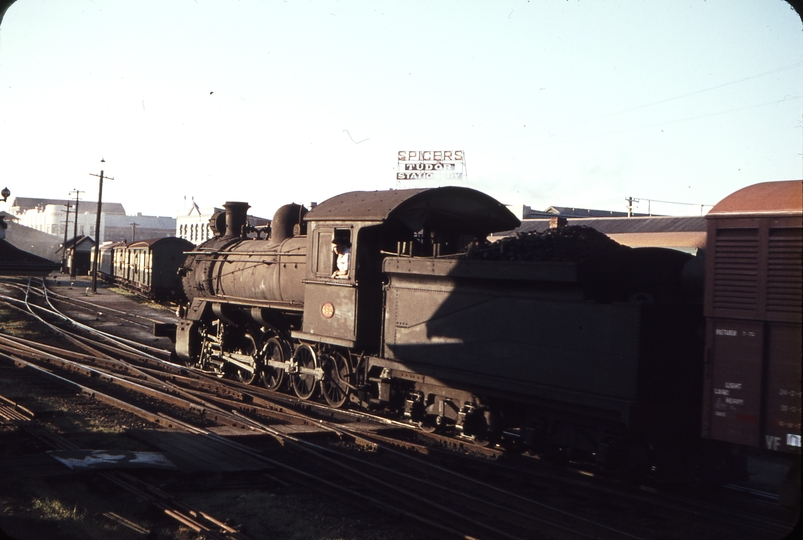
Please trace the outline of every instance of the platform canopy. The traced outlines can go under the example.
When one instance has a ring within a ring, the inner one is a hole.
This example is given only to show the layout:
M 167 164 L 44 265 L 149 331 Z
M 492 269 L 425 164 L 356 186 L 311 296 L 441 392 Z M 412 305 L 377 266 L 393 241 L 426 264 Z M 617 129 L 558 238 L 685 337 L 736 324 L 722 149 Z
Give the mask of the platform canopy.
M 333 197 L 321 203 L 306 214 L 305 221 L 339 221 L 354 222 L 359 221 L 382 222 L 395 220 L 403 224 L 412 231 L 418 231 L 425 227 L 435 230 L 454 230 L 482 234 L 513 229 L 521 223 L 503 204 L 493 198 L 476 190 L 460 187 L 431 188 L 361 192 L 350 192 Z

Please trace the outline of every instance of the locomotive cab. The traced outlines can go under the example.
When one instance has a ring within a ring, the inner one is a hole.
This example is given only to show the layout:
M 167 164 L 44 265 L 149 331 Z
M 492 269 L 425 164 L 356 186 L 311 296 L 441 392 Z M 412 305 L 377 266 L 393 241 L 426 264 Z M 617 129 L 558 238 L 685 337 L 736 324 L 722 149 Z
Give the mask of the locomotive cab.
M 446 187 L 440 188 L 348 193 L 334 197 L 318 205 L 305 216 L 309 258 L 305 279 L 303 328 L 292 333 L 292 337 L 300 340 L 330 344 L 371 353 L 378 353 L 383 313 L 383 284 L 382 261 L 386 256 L 409 257 L 442 257 L 459 252 L 470 241 L 494 231 L 512 229 L 520 223 L 502 204 L 484 194 L 467 188 Z M 351 251 L 345 274 L 335 275 L 338 257 L 331 246 L 338 241 L 345 242 Z
M 356 259 L 360 254 L 361 243 L 353 240 L 358 239 L 360 227 L 354 223 L 325 221 L 308 224 L 308 252 L 310 256 L 305 279 L 303 326 L 302 330 L 293 332 L 292 337 L 307 341 L 328 343 L 352 349 L 357 343 L 357 323 L 358 285 L 364 272 L 362 268 L 357 269 Z M 333 248 L 337 242 L 348 247 L 348 257 L 343 270 L 338 274 L 338 259 L 342 259 Z

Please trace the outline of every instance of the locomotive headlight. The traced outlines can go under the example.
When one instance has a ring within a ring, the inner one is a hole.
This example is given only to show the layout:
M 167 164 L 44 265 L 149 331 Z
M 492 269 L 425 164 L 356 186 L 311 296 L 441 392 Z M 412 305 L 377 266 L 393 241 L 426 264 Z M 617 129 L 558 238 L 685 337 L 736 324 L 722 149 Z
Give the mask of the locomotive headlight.
M 332 318 L 335 312 L 335 308 L 331 302 L 327 302 L 322 305 L 321 309 L 321 313 L 323 317 L 328 319 Z

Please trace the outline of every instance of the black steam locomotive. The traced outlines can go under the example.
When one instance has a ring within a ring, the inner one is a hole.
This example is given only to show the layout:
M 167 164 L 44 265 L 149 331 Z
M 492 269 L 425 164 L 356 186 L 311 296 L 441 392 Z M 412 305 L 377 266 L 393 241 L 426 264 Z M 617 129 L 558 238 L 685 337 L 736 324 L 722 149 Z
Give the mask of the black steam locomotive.
M 701 259 L 667 248 L 626 248 L 587 228 L 563 227 L 538 235 L 487 242 L 488 233 L 515 229 L 520 223 L 500 202 L 468 188 L 441 188 L 348 193 L 334 197 L 309 210 L 299 205 L 286 205 L 277 212 L 267 238 L 247 228 L 247 203 L 227 203 L 225 217 L 212 221 L 218 235 L 189 254 L 181 273 L 188 302 L 177 330 L 176 353 L 184 363 L 276 389 L 290 388 L 303 400 L 319 395 L 334 408 L 350 403 L 396 414 L 429 429 L 444 430 L 475 441 L 525 445 L 534 450 L 588 457 L 611 465 L 655 462 L 656 449 L 670 449 L 700 440 L 704 380 L 705 322 L 703 315 L 703 265 Z

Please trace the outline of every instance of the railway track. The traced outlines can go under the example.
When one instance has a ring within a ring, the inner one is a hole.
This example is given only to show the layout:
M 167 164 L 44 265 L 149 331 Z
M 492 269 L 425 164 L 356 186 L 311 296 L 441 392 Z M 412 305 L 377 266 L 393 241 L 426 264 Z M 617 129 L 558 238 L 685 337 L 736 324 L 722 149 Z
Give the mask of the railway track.
M 114 337 L 106 336 L 104 345 L 89 344 L 85 337 L 69 336 L 83 352 L 73 352 L 0 335 L 2 354 L 19 365 L 42 370 L 41 363 L 90 381 L 116 386 L 191 413 L 188 418 L 178 419 L 163 412 L 150 412 L 125 400 L 99 391 L 97 387 L 81 386 L 81 392 L 132 411 L 156 425 L 193 432 L 225 443 L 270 465 L 282 481 L 342 495 L 393 515 L 402 515 L 436 537 L 521 538 L 653 538 L 649 525 L 621 525 L 637 507 L 657 520 L 689 515 L 689 527 L 701 526 L 700 509 L 684 508 L 680 501 L 660 502 L 655 494 L 625 491 L 560 474 L 546 473 L 528 458 L 517 459 L 493 449 L 481 449 L 450 439 L 450 444 L 484 454 L 482 461 L 432 443 L 445 440 L 395 423 L 348 411 L 336 411 L 298 400 L 229 381 L 225 381 L 164 361 L 164 354 L 143 350 L 128 343 L 114 344 Z M 282 455 L 267 457 L 263 451 L 222 438 L 207 429 L 211 424 L 264 434 L 281 443 Z M 306 426 L 330 433 L 337 444 L 320 444 L 303 439 L 285 426 Z M 769 519 L 750 523 L 751 538 L 772 538 L 783 526 Z M 678 530 L 679 537 L 694 538 L 688 531 Z M 397 433 L 382 433 L 391 426 Z M 30 312 L 46 309 L 28 307 Z
M 99 471 L 98 476 L 148 502 L 192 530 L 214 540 L 248 540 L 248 537 L 225 523 L 203 512 L 186 505 L 154 486 L 125 473 Z M 54 450 L 81 450 L 75 444 L 38 424 L 34 417 L 34 413 L 12 401 L 0 396 L 0 418 L 13 422 Z

